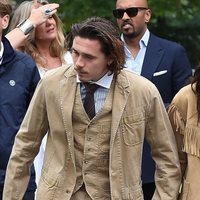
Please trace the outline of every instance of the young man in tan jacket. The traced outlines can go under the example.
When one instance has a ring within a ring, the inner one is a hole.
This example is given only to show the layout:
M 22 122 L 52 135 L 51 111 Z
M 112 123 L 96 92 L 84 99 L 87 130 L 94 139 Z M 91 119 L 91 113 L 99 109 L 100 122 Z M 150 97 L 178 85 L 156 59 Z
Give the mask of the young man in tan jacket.
M 104 19 L 94 17 L 83 22 L 73 41 L 72 52 L 74 66 L 67 66 L 49 72 L 39 84 L 20 130 L 17 135 L 8 167 L 4 192 L 4 200 L 21 200 L 29 178 L 29 169 L 39 149 L 43 137 L 48 132 L 44 164 L 37 192 L 37 200 L 114 199 L 112 200 L 123 199 L 130 200 L 143 199 L 141 176 L 141 170 L 142 150 L 144 138 L 151 144 L 152 154 L 157 166 L 156 177 L 156 190 L 154 196 L 154 200 L 175 200 L 178 194 L 181 178 L 180 168 L 174 135 L 163 103 L 156 87 L 146 79 L 123 69 L 125 59 L 124 48 L 116 28 L 112 23 Z M 90 109 L 94 111 L 95 116 L 88 115 L 84 106 L 89 94 L 94 104 Z M 86 89 L 86 85 L 99 85 L 93 95 Z

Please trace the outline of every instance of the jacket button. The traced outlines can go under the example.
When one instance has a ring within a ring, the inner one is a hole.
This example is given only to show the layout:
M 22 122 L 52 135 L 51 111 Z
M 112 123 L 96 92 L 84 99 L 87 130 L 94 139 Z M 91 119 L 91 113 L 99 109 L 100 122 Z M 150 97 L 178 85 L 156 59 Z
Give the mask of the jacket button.
M 88 161 L 86 160 L 83 162 L 86 164 L 88 164 Z

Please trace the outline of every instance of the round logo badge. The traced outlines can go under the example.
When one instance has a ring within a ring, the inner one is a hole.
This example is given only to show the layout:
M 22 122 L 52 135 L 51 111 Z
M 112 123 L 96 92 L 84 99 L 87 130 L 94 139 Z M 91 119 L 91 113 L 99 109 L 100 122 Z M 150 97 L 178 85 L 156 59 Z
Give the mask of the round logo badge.
M 15 86 L 15 84 L 16 84 L 14 80 L 10 80 L 9 83 L 11 86 Z

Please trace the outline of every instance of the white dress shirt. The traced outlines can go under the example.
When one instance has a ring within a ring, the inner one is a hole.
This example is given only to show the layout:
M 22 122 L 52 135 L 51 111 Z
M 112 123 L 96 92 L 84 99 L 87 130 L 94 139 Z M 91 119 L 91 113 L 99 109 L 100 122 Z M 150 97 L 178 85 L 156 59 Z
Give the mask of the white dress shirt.
M 139 75 L 141 75 L 142 67 L 146 51 L 147 46 L 149 39 L 150 33 L 148 29 L 147 29 L 145 33 L 139 42 L 140 49 L 138 53 L 135 58 L 132 55 L 126 44 L 122 33 L 121 38 L 121 39 L 124 43 L 124 47 L 126 56 L 125 67 L 129 70 L 134 72 Z
M 0 52 L 0 65 L 2 63 L 3 59 L 4 46 L 2 42 L 1 41 Z

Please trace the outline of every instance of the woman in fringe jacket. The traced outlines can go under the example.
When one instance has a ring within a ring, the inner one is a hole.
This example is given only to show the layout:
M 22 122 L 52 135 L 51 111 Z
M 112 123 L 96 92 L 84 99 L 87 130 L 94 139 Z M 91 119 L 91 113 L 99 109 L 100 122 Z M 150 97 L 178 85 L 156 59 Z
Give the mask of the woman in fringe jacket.
M 183 179 L 182 183 L 182 187 L 180 189 L 180 195 L 179 200 L 200 200 L 200 192 L 199 188 L 200 182 L 200 170 L 199 172 L 200 166 L 200 65 L 194 74 L 194 78 L 191 84 L 181 89 L 174 98 L 168 110 L 169 117 L 176 137 L 179 153 L 180 162 L 181 166 Z

